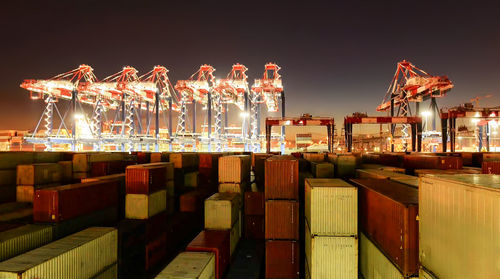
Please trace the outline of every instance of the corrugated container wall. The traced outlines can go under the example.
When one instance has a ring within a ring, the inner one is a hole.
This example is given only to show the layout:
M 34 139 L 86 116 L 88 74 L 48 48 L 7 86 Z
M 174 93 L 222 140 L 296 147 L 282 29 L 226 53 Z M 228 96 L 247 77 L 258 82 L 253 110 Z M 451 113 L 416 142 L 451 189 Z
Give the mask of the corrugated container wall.
M 298 200 L 299 196 L 298 190 L 299 182 L 299 164 L 297 158 L 290 156 L 274 156 L 269 158 L 265 162 L 265 199 L 291 199 Z
M 250 156 L 246 155 L 235 155 L 231 156 L 224 156 L 219 158 L 219 182 L 222 183 L 226 182 L 229 183 L 240 183 L 248 181 L 250 177 L 251 164 L 251 160 Z
M 360 271 L 364 279 L 402 279 L 413 278 L 417 279 L 419 276 L 409 277 L 405 277 L 393 263 L 377 248 L 373 242 L 366 237 L 363 233 L 360 233 L 360 243 L 359 254 Z
M 283 200 L 268 200 L 265 205 L 265 239 L 285 239 L 290 240 L 299 238 L 299 204 L 297 201 Z
M 427 175 L 420 178 L 419 198 L 420 234 L 420 261 L 423 266 L 431 271 L 439 278 L 476 278 L 487 279 L 500 278 L 500 175 Z
M 213 253 L 207 252 L 182 252 L 159 273 L 154 279 L 171 279 L 175 278 L 180 279 L 194 279 L 192 278 L 201 279 L 208 279 L 215 278 L 215 257 Z
M 87 229 L 67 237 L 8 260 L 0 263 L 0 278 L 10 279 L 29 278 L 57 279 L 60 278 L 91 278 L 95 276 L 117 261 L 117 230 L 112 228 L 96 228 Z
M 265 278 L 270 279 L 280 279 L 284 278 L 288 279 L 293 278 L 299 278 L 299 263 L 300 259 L 299 248 L 299 242 L 295 241 L 271 240 L 266 241 L 265 264 L 266 268 L 265 273 Z
M 305 180 L 305 217 L 313 235 L 356 236 L 358 231 L 357 221 L 358 209 L 357 195 L 358 191 L 357 188 L 339 179 L 309 179 Z
M 33 225 L 29 224 L 6 231 L 0 232 L 0 261 L 3 261 L 14 256 L 16 256 L 30 250 L 34 249 L 51 242 L 53 238 L 52 233 L 52 227 L 44 225 Z
M 162 190 L 149 195 L 137 194 L 127 194 L 125 198 L 125 214 L 126 218 L 133 219 L 147 219 L 162 211 L 166 210 L 166 206 L 167 198 L 166 190 Z
M 233 224 L 236 222 L 239 215 L 241 201 L 240 200 L 240 195 L 236 193 L 216 193 L 209 198 L 205 200 L 205 229 L 231 229 Z
M 309 228 L 306 222 L 305 243 L 305 252 L 309 275 L 311 279 L 331 278 L 336 279 L 358 279 L 358 241 L 357 237 L 318 236 L 312 236 Z

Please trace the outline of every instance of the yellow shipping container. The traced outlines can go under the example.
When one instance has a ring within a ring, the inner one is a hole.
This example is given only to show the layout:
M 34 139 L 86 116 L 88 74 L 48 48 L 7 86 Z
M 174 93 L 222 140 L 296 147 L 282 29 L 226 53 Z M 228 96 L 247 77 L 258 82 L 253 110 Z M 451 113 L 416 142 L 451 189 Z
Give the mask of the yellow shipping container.
M 24 164 L 32 164 L 34 161 L 34 157 L 33 152 L 16 152 L 6 151 L 4 152 L 0 152 L 0 169 L 15 169 L 17 165 Z
M 219 175 L 218 173 L 220 183 L 240 183 L 244 182 L 249 181 L 250 177 L 251 165 L 251 159 L 249 155 L 233 155 L 231 156 L 224 156 L 219 158 Z
M 17 176 L 16 183 L 18 185 L 40 185 L 53 183 L 57 183 L 61 181 L 61 166 L 56 163 L 39 163 L 41 164 L 21 165 L 17 166 Z
M 118 277 L 118 268 L 117 264 L 113 264 L 98 275 L 97 276 L 92 278 L 93 279 L 117 279 Z
M 312 236 L 306 222 L 305 249 L 306 258 L 310 279 L 322 278 L 343 279 L 358 279 L 358 239 L 355 237 L 318 236 Z
M 166 210 L 167 194 L 166 190 L 162 190 L 153 193 L 149 195 L 141 194 L 126 194 L 125 201 L 125 217 L 129 219 L 147 219 L 161 212 Z
M 431 274 L 432 273 L 428 271 L 423 267 L 421 266 L 419 270 L 419 277 L 417 278 L 424 279 L 437 279 L 436 277 Z
M 239 216 L 240 206 L 240 195 L 236 193 L 217 193 L 205 200 L 205 229 L 231 229 L 236 222 Z
M 419 232 L 420 236 L 419 251 L 419 256 L 421 264 L 433 272 L 440 279 L 455 278 L 476 278 L 487 279 L 500 278 L 500 175 L 483 175 L 471 174 L 469 175 L 427 175 L 420 177 L 419 194 Z
M 358 192 L 356 187 L 340 179 L 321 179 L 307 178 L 305 181 L 305 217 L 313 235 L 332 236 L 356 236 L 358 230 L 357 221 L 358 207 L 357 196 Z
M 18 255 L 46 244 L 52 241 L 52 227 L 47 225 L 35 225 L 30 224 L 5 231 L 0 232 L 0 261 L 3 261 L 7 259 Z
M 215 269 L 215 257 L 214 253 L 206 252 L 182 252 L 164 268 L 154 279 L 210 279 L 216 278 Z
M 249 187 L 249 183 L 248 182 L 244 183 L 220 183 L 218 187 L 218 192 L 221 193 L 227 192 L 228 193 L 236 193 L 240 194 L 241 206 L 243 206 L 244 196 L 245 190 L 246 192 Z
M 311 170 L 314 177 L 319 178 L 333 178 L 334 176 L 334 166 L 332 163 L 322 162 L 321 163 L 317 162 L 311 162 Z
M 32 278 L 55 279 L 63 278 L 68 279 L 82 279 L 94 277 L 103 271 L 109 266 L 117 262 L 117 230 L 113 228 L 101 228 L 96 227 L 87 229 L 28 252 L 0 263 L 0 278 L 7 279 L 27 279 Z
M 240 239 L 241 234 L 241 218 L 240 220 L 241 212 L 239 217 L 237 221 L 236 222 L 233 226 L 230 232 L 230 254 L 232 258 L 233 253 L 235 250 Z
M 198 166 L 198 155 L 195 153 L 171 153 L 169 156 L 169 161 L 173 163 L 175 168 L 197 168 Z
M 325 153 L 303 153 L 303 158 L 308 161 L 313 162 L 324 162 L 325 160 Z
M 418 279 L 418 276 L 412 277 L 404 277 L 397 267 L 376 247 L 376 245 L 362 233 L 360 233 L 360 253 L 359 258 L 360 267 L 360 271 L 364 279 L 406 279 L 413 278 Z

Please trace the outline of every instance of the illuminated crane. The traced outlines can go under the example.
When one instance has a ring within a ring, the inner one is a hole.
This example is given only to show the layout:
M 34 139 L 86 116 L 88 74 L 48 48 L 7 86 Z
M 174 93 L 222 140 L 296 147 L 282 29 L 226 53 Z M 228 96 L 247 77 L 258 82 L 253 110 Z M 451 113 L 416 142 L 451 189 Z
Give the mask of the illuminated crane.
M 94 83 L 97 79 L 93 73 L 92 67 L 85 65 L 81 65 L 77 68 L 46 80 L 39 80 L 29 79 L 25 81 L 19 86 L 30 91 L 30 99 L 42 99 L 46 104 L 44 112 L 37 125 L 30 140 L 33 142 L 39 142 L 35 138 L 42 119 L 44 119 L 46 131 L 45 132 L 46 139 L 41 141 L 46 145 L 46 150 L 52 150 L 52 142 L 64 142 L 72 144 L 72 150 L 75 150 L 75 139 L 77 107 L 78 99 L 86 103 L 93 103 L 92 95 L 83 94 L 78 97 L 78 91 L 79 87 L 83 87 L 88 85 Z M 69 142 L 67 142 L 67 138 L 64 140 L 61 135 L 61 128 L 64 128 L 69 135 L 69 130 L 65 123 L 65 118 L 69 110 L 73 111 L 70 116 L 72 120 L 71 132 L 72 136 Z M 62 116 L 56 104 L 59 99 L 67 100 L 71 100 L 71 105 L 67 112 Z M 54 122 L 54 109 L 61 121 L 56 134 L 53 134 Z M 80 104 L 81 113 L 84 114 L 83 109 Z
M 187 105 L 191 103 L 193 104 L 193 110 L 192 115 L 193 120 L 192 135 L 195 136 L 196 132 L 196 103 L 201 103 L 204 108 L 208 110 L 208 132 L 209 148 L 210 150 L 211 138 L 211 121 L 212 95 L 215 79 L 213 72 L 215 72 L 215 68 L 205 64 L 200 66 L 200 69 L 196 72 L 187 80 L 180 80 L 176 83 L 175 88 L 181 95 L 180 110 L 176 132 L 176 135 L 180 142 L 181 152 L 185 147 L 186 124 L 187 116 Z M 221 133 L 221 129 L 222 107 L 220 98 L 216 94 L 215 99 L 216 119 L 215 123 L 216 125 L 215 129 L 216 137 L 220 137 Z M 193 144 L 193 148 L 195 148 L 195 144 Z
M 248 131 L 249 105 L 249 91 L 250 93 L 246 72 L 248 69 L 243 65 L 238 63 L 233 65 L 231 70 L 225 79 L 218 80 L 215 89 L 218 95 L 220 95 L 224 104 L 234 104 L 242 111 L 241 115 L 243 120 L 242 123 L 242 139 L 245 144 L 245 151 L 248 151 L 247 142 L 249 135 Z
M 265 70 L 262 79 L 255 79 L 252 89 L 251 104 L 251 139 L 253 143 L 253 152 L 260 152 L 259 138 L 260 128 L 259 105 L 261 103 L 265 103 L 269 112 L 274 112 L 278 111 L 279 99 L 281 100 L 282 117 L 285 117 L 285 100 L 284 91 L 280 74 L 278 73 L 281 68 L 277 65 L 273 63 L 267 63 L 265 66 Z M 284 148 L 283 142 L 285 134 L 285 128 L 283 125 L 281 129 L 282 152 Z
M 435 98 L 444 97 L 448 91 L 452 89 L 453 85 L 447 76 L 432 76 L 405 60 L 397 64 L 396 72 L 392 80 L 381 104 L 377 107 L 377 111 L 390 111 L 390 116 L 411 116 L 410 102 L 416 102 L 416 114 L 419 115 L 419 102 L 431 99 L 431 110 L 436 112 L 436 117 L 440 113 L 436 103 Z M 408 125 L 403 125 L 402 132 L 403 148 L 406 152 L 407 146 L 407 139 L 409 138 L 408 129 Z M 391 125 L 391 133 L 394 138 L 395 125 Z M 391 145 L 391 150 L 394 151 L 394 145 Z M 395 110 L 397 107 L 397 113 Z

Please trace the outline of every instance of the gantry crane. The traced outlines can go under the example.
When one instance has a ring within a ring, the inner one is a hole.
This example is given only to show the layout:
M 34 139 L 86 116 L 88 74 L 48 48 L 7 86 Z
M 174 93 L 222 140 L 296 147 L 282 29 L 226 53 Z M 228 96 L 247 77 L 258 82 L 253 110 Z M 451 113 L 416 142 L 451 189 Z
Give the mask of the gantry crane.
M 207 119 L 208 123 L 208 131 L 209 151 L 211 148 L 211 143 L 212 139 L 211 134 L 211 113 L 212 107 L 214 108 L 216 113 L 215 120 L 215 129 L 214 131 L 217 143 L 217 149 L 220 149 L 220 141 L 222 134 L 221 130 L 222 114 L 222 100 L 218 94 L 211 95 L 214 93 L 215 78 L 212 72 L 215 72 L 215 68 L 210 65 L 205 64 L 200 66 L 200 69 L 196 72 L 187 80 L 180 80 L 176 83 L 175 88 L 181 95 L 180 108 L 176 133 L 182 151 L 185 148 L 186 124 L 188 110 L 187 109 L 187 105 L 191 103 L 193 104 L 192 120 L 193 119 L 192 135 L 196 137 L 196 104 L 198 103 L 202 104 L 204 109 L 208 110 L 208 115 Z M 196 144 L 192 144 L 194 149 Z
M 260 110 L 259 103 L 265 103 L 269 112 L 274 112 L 278 111 L 279 99 L 281 99 L 281 109 L 282 117 L 285 117 L 285 96 L 280 73 L 278 73 L 281 68 L 277 65 L 273 63 L 267 63 L 265 66 L 265 70 L 262 79 L 255 79 L 252 89 L 251 104 L 251 139 L 253 143 L 253 152 L 260 152 L 259 136 L 260 132 L 260 121 L 259 110 Z M 284 150 L 285 126 L 281 126 L 281 139 L 282 143 L 281 146 L 283 152 Z
M 447 76 L 433 76 L 418 68 L 408 61 L 404 60 L 397 64 L 396 71 L 382 102 L 377 108 L 377 111 L 390 111 L 390 116 L 411 116 L 410 102 L 416 102 L 416 114 L 419 115 L 419 102 L 431 99 L 430 109 L 436 113 L 435 117 L 440 115 L 435 98 L 444 97 L 448 91 L 453 88 L 453 83 L 449 80 Z M 408 125 L 403 124 L 402 129 L 403 148 L 405 152 L 407 148 L 407 139 L 409 138 Z M 395 124 L 391 124 L 391 133 L 393 138 L 395 131 Z M 394 145 L 391 143 L 391 150 L 394 151 Z M 435 119 L 433 122 L 433 128 L 435 131 Z
M 93 103 L 94 96 L 85 94 L 78 96 L 78 89 L 93 83 L 98 79 L 94 75 L 92 67 L 82 64 L 76 69 L 58 75 L 46 80 L 39 80 L 29 79 L 25 81 L 19 86 L 30 91 L 30 95 L 31 99 L 43 99 L 46 105 L 45 109 L 34 131 L 32 136 L 29 140 L 33 142 L 39 142 L 35 137 L 42 119 L 44 119 L 46 129 L 45 134 L 46 138 L 41 141 L 46 145 L 46 150 L 52 150 L 52 142 L 59 143 L 71 143 L 73 151 L 75 149 L 76 113 L 77 109 L 78 99 L 85 103 Z M 56 104 L 59 99 L 70 100 L 71 104 L 70 108 L 66 112 L 63 118 Z M 68 135 L 70 130 L 66 125 L 65 120 L 66 116 L 71 109 L 72 112 L 71 119 L 71 138 L 69 142 L 66 136 L 61 137 L 61 128 L 65 129 Z M 54 123 L 54 109 L 61 121 L 56 134 L 53 133 Z M 81 113 L 85 114 L 83 109 L 80 105 Z
M 225 79 L 216 80 L 215 90 L 222 99 L 222 103 L 226 105 L 226 122 L 224 126 L 227 127 L 227 104 L 235 104 L 242 112 L 242 124 L 241 128 L 242 132 L 242 140 L 245 144 L 245 151 L 248 151 L 248 147 L 249 129 L 248 125 L 249 123 L 248 119 L 250 114 L 249 111 L 249 105 L 250 101 L 249 96 L 249 91 L 250 93 L 246 72 L 248 69 L 244 65 L 237 63 L 232 66 L 232 70 L 230 71 Z

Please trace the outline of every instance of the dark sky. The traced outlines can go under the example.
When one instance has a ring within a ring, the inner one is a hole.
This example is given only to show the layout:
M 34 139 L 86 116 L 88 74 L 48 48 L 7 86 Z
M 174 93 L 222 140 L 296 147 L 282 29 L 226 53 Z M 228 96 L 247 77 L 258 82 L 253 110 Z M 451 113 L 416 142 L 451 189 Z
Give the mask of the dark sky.
M 339 124 L 345 115 L 357 111 L 365 111 L 374 114 L 386 91 L 398 61 L 406 59 L 432 74 L 449 76 L 456 86 L 446 98 L 438 101 L 440 105 L 453 106 L 467 101 L 473 96 L 493 94 L 492 98 L 483 100 L 482 106 L 500 105 L 500 20 L 495 2 L 463 1 L 366 1 L 343 3 L 332 1 L 231 1 L 123 1 L 20 1 L 3 2 L 0 11 L 0 97 L 0 129 L 33 129 L 42 111 L 42 103 L 29 100 L 27 91 L 18 87 L 24 78 L 48 78 L 76 67 L 80 64 L 90 64 L 99 79 L 119 71 L 123 65 L 132 65 L 144 74 L 157 64 L 167 66 L 173 81 L 187 78 L 203 63 L 215 66 L 217 78 L 225 76 L 234 62 L 244 63 L 249 69 L 250 81 L 262 75 L 264 63 L 271 61 L 280 64 L 287 97 L 287 115 L 298 115 L 309 111 L 312 115 L 335 116 Z

